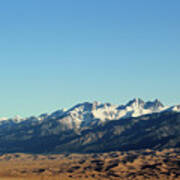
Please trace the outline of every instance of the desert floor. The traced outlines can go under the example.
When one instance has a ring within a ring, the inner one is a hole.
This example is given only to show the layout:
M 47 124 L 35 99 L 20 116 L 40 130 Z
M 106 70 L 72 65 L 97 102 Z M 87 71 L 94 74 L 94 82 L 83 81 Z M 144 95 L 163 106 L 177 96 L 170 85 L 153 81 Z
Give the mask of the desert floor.
M 167 180 L 180 179 L 180 149 L 167 149 L 169 150 L 157 151 L 150 150 L 140 151 L 118 152 L 103 153 L 101 154 L 63 154 L 37 155 L 17 153 L 15 154 L 4 154 L 0 155 L 0 180 L 75 180 L 97 180 L 121 180 L 119 179 L 127 180 L 131 179 L 136 180 L 152 179 L 153 180 L 158 179 Z

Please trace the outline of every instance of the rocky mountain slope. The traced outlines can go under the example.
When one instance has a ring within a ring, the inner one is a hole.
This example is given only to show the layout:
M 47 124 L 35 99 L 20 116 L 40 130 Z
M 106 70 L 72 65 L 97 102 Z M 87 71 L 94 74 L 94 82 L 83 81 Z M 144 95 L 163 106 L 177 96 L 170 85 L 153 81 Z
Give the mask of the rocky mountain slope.
M 112 105 L 109 103 L 104 104 L 96 102 L 92 103 L 85 103 L 79 104 L 68 110 L 61 110 L 48 114 L 43 114 L 38 117 L 32 117 L 23 119 L 21 118 L 2 120 L 0 123 L 0 152 L 26 152 L 37 153 L 60 152 L 104 152 L 118 150 L 126 150 L 152 148 L 157 149 L 173 147 L 180 147 L 180 134 L 179 130 L 180 126 L 180 106 L 165 107 L 161 102 L 157 100 L 150 102 L 145 102 L 140 99 L 134 99 L 125 105 Z

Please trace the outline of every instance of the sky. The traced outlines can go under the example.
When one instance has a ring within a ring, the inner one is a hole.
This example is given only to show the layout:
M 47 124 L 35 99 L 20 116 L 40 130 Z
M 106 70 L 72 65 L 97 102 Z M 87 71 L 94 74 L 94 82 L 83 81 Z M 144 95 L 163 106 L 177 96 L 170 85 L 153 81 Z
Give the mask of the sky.
M 152 100 L 157 98 L 167 105 L 180 104 L 180 13 L 179 9 L 180 5 L 180 1 L 158 0 L 145 1 L 143 0 L 121 0 L 91 0 L 87 1 L 81 0 L 33 0 L 29 1 L 19 0 L 7 0 L 1 1 L 0 8 L 0 98 L 1 103 L 0 108 L 0 117 L 12 117 L 16 115 L 26 116 L 35 115 L 47 112 L 51 112 L 64 107 L 68 108 L 78 103 L 89 101 L 93 101 L 110 102 L 114 104 L 123 104 L 135 97 L 139 97 L 145 100 Z

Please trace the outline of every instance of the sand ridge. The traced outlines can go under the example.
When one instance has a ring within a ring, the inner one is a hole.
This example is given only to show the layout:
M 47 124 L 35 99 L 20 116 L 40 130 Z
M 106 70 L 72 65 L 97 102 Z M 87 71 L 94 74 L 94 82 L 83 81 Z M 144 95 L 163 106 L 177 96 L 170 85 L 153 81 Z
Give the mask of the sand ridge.
M 50 154 L 46 155 L 38 154 L 24 154 L 20 153 L 10 154 L 4 154 L 0 156 L 0 180 L 67 180 L 71 180 L 75 179 L 80 180 L 85 180 L 83 179 L 92 180 L 96 179 L 99 180 L 128 180 L 132 179 L 137 180 L 150 179 L 154 180 L 155 179 L 169 180 L 180 179 L 180 149 L 166 149 L 162 151 L 156 151 L 147 149 L 149 150 L 138 151 L 120 152 L 115 152 L 94 154 Z

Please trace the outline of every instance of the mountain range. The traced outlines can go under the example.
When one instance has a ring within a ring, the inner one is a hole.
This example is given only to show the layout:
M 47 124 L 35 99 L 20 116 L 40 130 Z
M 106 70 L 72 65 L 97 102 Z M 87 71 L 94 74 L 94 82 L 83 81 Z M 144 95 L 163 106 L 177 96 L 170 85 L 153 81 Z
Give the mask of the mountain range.
M 17 117 L 8 119 L 3 117 L 0 121 L 0 152 L 4 153 L 7 152 L 19 152 L 42 153 L 73 152 L 104 152 L 118 150 L 125 150 L 151 148 L 161 148 L 178 147 L 180 144 L 180 135 L 179 131 L 180 125 L 180 105 L 170 106 L 165 106 L 157 99 L 153 101 L 144 102 L 141 98 L 135 98 L 127 103 L 126 105 L 113 105 L 109 103 L 89 102 L 78 104 L 68 110 L 62 109 L 49 114 L 45 113 L 37 117 L 33 116 L 26 118 Z

